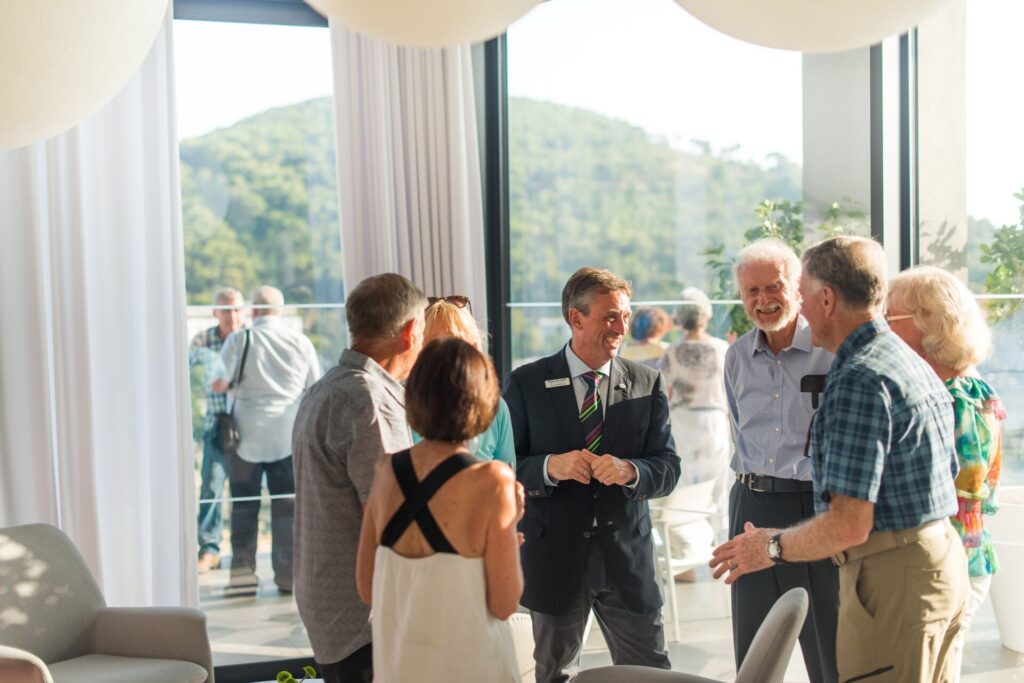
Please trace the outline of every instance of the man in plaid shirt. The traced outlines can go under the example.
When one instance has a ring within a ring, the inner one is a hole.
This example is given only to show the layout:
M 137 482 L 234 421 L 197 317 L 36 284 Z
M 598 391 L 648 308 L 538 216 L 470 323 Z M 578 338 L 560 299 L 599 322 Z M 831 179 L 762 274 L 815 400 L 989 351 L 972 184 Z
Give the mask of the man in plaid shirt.
M 811 561 L 831 556 L 839 567 L 840 586 L 837 661 L 841 680 L 902 681 L 942 681 L 957 675 L 946 667 L 947 654 L 959 629 L 968 587 L 966 556 L 948 517 L 957 512 L 954 481 L 958 466 L 954 447 L 953 416 L 948 393 L 929 365 L 892 333 L 880 312 L 886 285 L 884 253 L 878 244 L 866 238 L 839 237 L 817 244 L 804 254 L 801 284 L 802 312 L 812 329 L 812 342 L 835 353 L 811 436 L 816 517 L 786 530 L 746 527 L 745 533 L 718 548 L 712 561 L 716 578 L 728 572 L 727 582 L 779 563 Z
M 216 292 L 214 314 L 219 324 L 197 334 L 191 342 L 189 358 L 190 365 L 203 365 L 207 386 L 224 373 L 220 350 L 224 342 L 231 333 L 242 328 L 244 299 L 238 289 L 226 288 Z M 199 500 L 219 499 L 227 476 L 223 454 L 216 440 L 216 414 L 227 413 L 227 394 L 207 389 L 204 422 L 204 437 Z M 199 551 L 198 562 L 199 573 L 203 573 L 220 566 L 220 545 L 223 523 L 221 502 L 213 503 L 200 503 L 197 522 Z

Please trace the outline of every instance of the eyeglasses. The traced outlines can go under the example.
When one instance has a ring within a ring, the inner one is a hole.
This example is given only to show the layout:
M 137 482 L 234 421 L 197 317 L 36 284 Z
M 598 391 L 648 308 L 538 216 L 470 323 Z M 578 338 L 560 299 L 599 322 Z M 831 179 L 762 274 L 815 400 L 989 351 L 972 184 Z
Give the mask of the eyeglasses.
M 912 318 L 915 316 L 912 314 L 906 314 L 892 315 L 886 314 L 884 317 L 887 322 L 890 323 L 906 319 Z
M 470 312 L 472 312 L 472 308 L 469 297 L 462 295 L 451 295 L 443 297 L 428 297 L 428 307 L 442 301 L 448 302 L 458 308 L 469 308 Z

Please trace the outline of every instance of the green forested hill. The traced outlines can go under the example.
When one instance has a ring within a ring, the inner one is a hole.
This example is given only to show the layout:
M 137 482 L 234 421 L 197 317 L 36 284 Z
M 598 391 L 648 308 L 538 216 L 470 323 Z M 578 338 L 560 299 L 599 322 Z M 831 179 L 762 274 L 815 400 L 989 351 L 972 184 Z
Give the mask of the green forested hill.
M 557 301 L 566 276 L 582 265 L 604 265 L 632 280 L 638 298 L 675 298 L 683 284 L 705 285 L 708 277 L 700 252 L 717 241 L 739 247 L 744 231 L 756 224 L 753 207 L 764 198 L 800 199 L 800 167 L 777 155 L 768 168 L 712 154 L 707 145 L 695 145 L 697 152 L 680 152 L 633 125 L 584 110 L 515 97 L 509 104 L 512 290 L 514 301 Z
M 582 264 L 605 265 L 633 280 L 638 298 L 675 297 L 683 283 L 707 283 L 700 252 L 713 243 L 741 244 L 743 231 L 756 224 L 753 208 L 763 198 L 800 199 L 800 167 L 777 155 L 764 166 L 734 159 L 698 144 L 692 152 L 679 151 L 630 124 L 588 111 L 534 100 L 513 97 L 510 103 L 510 164 L 512 271 L 514 300 L 557 301 L 565 277 Z M 279 285 L 291 302 L 342 300 L 332 105 L 328 97 L 256 114 L 228 128 L 182 142 L 181 157 L 189 303 L 205 304 L 218 286 L 231 285 L 245 292 L 261 282 Z
M 213 292 L 220 286 L 231 285 L 245 292 L 264 282 L 281 288 L 289 301 L 341 301 L 341 264 L 335 168 L 335 147 L 331 98 L 322 98 L 286 107 L 269 110 L 223 129 L 181 143 L 181 169 L 186 255 L 186 280 L 190 304 L 209 304 Z

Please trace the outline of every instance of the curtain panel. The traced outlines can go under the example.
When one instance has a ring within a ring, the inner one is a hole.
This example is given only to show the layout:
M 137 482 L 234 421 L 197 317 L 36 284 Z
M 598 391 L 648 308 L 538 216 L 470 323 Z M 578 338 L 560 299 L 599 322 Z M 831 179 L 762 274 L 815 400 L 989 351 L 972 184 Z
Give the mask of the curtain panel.
M 0 526 L 42 521 L 60 526 L 79 547 L 111 605 L 195 605 L 197 593 L 195 571 L 195 489 L 189 402 L 183 249 L 172 69 L 171 13 L 140 71 L 104 109 L 76 128 L 49 140 L 0 154 L 0 225 L 4 234 L 0 256 L 0 317 L 6 325 L 0 340 Z
M 473 310 L 482 329 L 487 329 L 482 194 L 471 55 L 469 45 L 436 49 L 402 47 L 364 36 L 332 21 L 331 30 L 334 73 L 339 195 L 345 288 L 347 292 L 367 276 L 390 271 L 406 275 L 429 295 L 465 294 L 472 299 Z

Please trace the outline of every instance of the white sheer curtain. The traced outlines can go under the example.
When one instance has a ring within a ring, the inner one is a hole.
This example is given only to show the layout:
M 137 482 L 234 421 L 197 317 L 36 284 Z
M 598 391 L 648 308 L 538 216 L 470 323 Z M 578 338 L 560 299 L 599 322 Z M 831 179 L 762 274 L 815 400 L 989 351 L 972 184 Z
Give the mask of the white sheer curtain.
M 0 154 L 0 319 L 5 324 L 0 340 L 0 526 L 41 521 L 58 525 L 72 537 L 96 575 L 109 602 L 114 605 L 195 604 L 194 556 L 196 539 L 188 382 L 183 253 L 171 48 L 171 14 L 140 71 L 114 100 L 81 126 L 47 141 Z
M 331 29 L 334 66 L 338 175 L 344 274 L 347 292 L 365 277 L 382 272 L 398 272 L 410 278 L 429 295 L 465 294 L 471 297 L 478 322 L 486 328 L 483 215 L 472 68 L 469 46 L 435 49 L 399 47 L 354 32 L 334 22 Z

